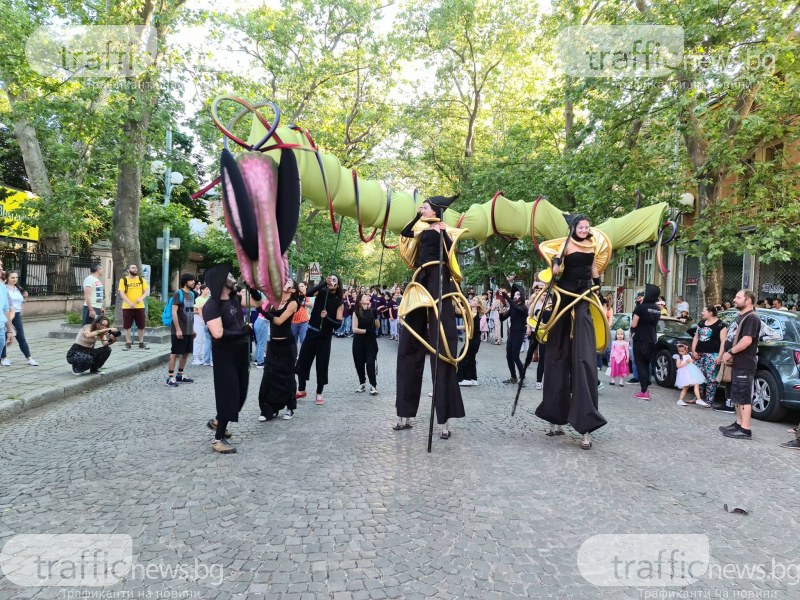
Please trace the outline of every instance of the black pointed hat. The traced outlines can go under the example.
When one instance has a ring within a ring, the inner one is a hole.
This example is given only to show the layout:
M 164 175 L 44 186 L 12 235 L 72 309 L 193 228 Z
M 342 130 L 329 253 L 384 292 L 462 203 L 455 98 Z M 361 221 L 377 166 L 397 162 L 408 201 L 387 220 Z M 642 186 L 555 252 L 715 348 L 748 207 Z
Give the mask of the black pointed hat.
M 461 194 L 457 194 L 450 197 L 440 196 L 436 196 L 428 197 L 425 201 L 429 203 L 432 206 L 443 211 L 449 207 Z

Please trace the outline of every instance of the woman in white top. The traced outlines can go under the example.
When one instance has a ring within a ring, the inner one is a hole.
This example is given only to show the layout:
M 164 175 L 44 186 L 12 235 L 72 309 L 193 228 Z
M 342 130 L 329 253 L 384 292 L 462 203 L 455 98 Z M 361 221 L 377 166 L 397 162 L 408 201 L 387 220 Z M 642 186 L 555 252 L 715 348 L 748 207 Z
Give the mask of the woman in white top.
M 8 271 L 6 278 L 6 284 L 8 290 L 9 302 L 14 311 L 14 316 L 12 322 L 13 327 L 16 332 L 16 340 L 20 349 L 26 358 L 27 365 L 32 366 L 37 366 L 40 364 L 32 358 L 29 347 L 25 338 L 21 314 L 22 310 L 22 304 L 29 295 L 18 286 L 19 276 L 18 271 Z M 3 366 L 9 366 L 12 364 L 6 355 L 7 346 L 3 346 L 2 355 L 0 362 Z

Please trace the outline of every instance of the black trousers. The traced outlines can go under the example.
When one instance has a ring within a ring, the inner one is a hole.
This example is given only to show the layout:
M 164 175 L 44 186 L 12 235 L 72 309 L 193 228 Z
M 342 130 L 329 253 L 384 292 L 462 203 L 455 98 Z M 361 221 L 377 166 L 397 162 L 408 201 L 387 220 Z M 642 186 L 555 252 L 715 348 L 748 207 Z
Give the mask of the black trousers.
M 212 343 L 213 374 L 217 416 L 218 421 L 238 422 L 239 413 L 245 402 L 248 393 L 249 377 L 249 340 L 244 340 L 244 343 L 226 343 L 222 342 Z
M 424 360 L 429 351 L 407 329 L 413 329 L 435 349 L 440 334 L 439 325 L 431 310 L 424 308 L 417 308 L 407 315 L 405 327 L 400 330 L 398 347 L 396 379 L 397 383 L 396 406 L 398 417 L 416 417 L 419 406 L 424 368 Z M 456 367 L 439 359 L 431 353 L 430 360 L 432 374 L 436 373 L 434 393 L 437 423 L 444 424 L 449 418 L 463 418 L 465 414 L 463 402 L 458 384 Z M 454 308 L 450 300 L 441 304 L 441 319 L 445 336 L 439 343 L 443 351 L 445 339 L 452 354 L 457 352 L 458 342 Z M 438 298 L 439 288 L 439 265 L 432 265 L 424 269 L 418 281 L 426 288 L 434 299 Z M 448 293 L 452 288 L 448 271 L 444 272 L 442 293 Z
M 378 351 L 378 346 L 376 338 L 368 334 L 354 334 L 353 338 L 352 351 L 353 358 L 360 384 L 364 384 L 368 376 L 370 384 L 374 387 L 377 387 L 377 382 L 376 363 Z
M 522 377 L 523 369 L 523 363 L 519 356 L 525 335 L 525 331 L 519 331 L 509 330 L 506 345 L 506 357 L 509 370 L 512 379 L 516 378 L 515 365 L 520 377 Z
M 650 367 L 653 351 L 655 344 L 651 342 L 637 342 L 634 337 L 633 348 L 633 353 L 636 364 L 638 377 L 640 383 L 641 391 L 646 392 L 651 383 L 651 378 Z
M 467 353 L 462 361 L 458 365 L 458 381 L 477 381 L 477 363 L 476 358 L 481 342 L 480 331 L 474 332 L 473 338 L 469 342 Z
M 306 381 L 310 379 L 311 366 L 316 361 L 316 376 L 317 390 L 319 394 L 328 382 L 328 370 L 331 347 L 331 335 L 323 334 L 309 327 L 300 350 L 296 368 L 299 384 L 299 389 L 304 390 Z
M 74 343 L 68 351 L 66 358 L 67 362 L 72 365 L 74 372 L 84 372 L 88 370 L 95 371 L 102 367 L 109 357 L 111 353 L 111 348 L 107 346 L 96 348 L 87 348 Z
M 546 344 L 540 343 L 538 345 L 539 360 L 537 364 L 536 381 L 540 383 L 542 382 L 545 368 L 546 352 Z M 534 343 L 533 341 L 530 343 Z

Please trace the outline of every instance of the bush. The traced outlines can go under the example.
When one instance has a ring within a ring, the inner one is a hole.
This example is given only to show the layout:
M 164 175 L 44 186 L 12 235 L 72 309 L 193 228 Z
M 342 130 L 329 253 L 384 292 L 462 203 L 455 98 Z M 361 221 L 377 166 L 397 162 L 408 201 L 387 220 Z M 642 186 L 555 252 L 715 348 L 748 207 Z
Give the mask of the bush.
M 147 301 L 147 316 L 146 325 L 148 328 L 157 327 L 164 327 L 161 318 L 165 303 L 159 299 L 151 296 Z
M 66 324 L 73 324 L 82 325 L 82 313 L 74 312 L 70 312 L 66 314 Z

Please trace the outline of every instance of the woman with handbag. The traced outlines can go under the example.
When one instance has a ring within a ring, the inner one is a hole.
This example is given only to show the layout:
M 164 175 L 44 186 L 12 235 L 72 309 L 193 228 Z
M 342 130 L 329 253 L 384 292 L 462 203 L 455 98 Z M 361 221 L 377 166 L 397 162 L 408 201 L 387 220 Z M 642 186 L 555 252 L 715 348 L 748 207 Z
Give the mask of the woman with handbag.
M 705 390 L 705 400 L 701 399 L 697 401 L 698 406 L 711 407 L 717 391 L 717 382 L 716 378 L 722 355 L 727 334 L 727 328 L 724 323 L 717 318 L 717 309 L 712 305 L 707 305 L 701 312 L 702 319 L 699 323 L 692 342 L 691 353 L 692 358 L 706 379 Z

